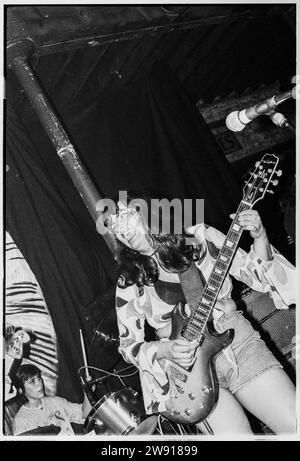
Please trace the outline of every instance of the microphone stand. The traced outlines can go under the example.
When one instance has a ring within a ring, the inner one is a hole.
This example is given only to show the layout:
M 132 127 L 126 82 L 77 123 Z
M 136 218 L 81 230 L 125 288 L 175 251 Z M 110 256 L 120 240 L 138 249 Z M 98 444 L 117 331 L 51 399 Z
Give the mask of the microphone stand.
M 83 336 L 81 328 L 79 331 L 80 335 L 80 340 L 81 344 L 84 363 L 84 368 L 86 376 L 86 380 L 84 380 L 83 376 L 80 376 L 84 392 L 85 392 L 88 399 L 93 408 L 96 403 L 96 401 L 94 392 L 96 384 L 93 385 L 92 377 L 91 377 L 89 373 L 89 369 L 87 361 L 86 351 L 85 350 L 84 341 Z

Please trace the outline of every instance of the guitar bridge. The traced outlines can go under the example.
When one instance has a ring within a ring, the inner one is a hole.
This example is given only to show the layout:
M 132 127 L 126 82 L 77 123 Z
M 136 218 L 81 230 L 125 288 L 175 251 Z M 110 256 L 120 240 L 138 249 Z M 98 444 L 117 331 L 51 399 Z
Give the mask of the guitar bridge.
M 182 371 L 175 367 L 172 367 L 171 365 L 170 370 L 174 378 L 179 380 L 183 382 L 186 382 L 187 380 L 187 375 Z

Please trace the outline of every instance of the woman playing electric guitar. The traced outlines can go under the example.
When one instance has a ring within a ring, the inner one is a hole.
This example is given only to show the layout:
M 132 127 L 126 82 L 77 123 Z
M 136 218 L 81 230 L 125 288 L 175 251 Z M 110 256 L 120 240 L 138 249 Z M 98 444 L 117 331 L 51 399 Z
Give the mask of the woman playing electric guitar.
M 143 216 L 142 209 L 118 202 L 115 214 L 109 216 L 104 225 L 117 236 L 119 247 L 118 259 L 120 272 L 116 296 L 116 305 L 120 339 L 119 349 L 125 360 L 139 368 L 145 407 L 148 414 L 159 412 L 164 414 L 169 404 L 172 392 L 170 380 L 166 372 L 166 361 L 172 362 L 187 370 L 191 370 L 196 358 L 199 341 L 189 341 L 183 338 L 169 339 L 172 327 L 172 311 L 178 302 L 185 302 L 178 275 L 187 269 L 194 262 L 204 278 L 208 280 L 225 237 L 221 232 L 204 224 L 199 224 L 190 228 L 187 232 L 194 237 L 196 244 L 187 245 L 184 231 L 180 234 L 155 232 L 146 225 L 156 219 L 148 197 L 142 196 L 148 204 L 149 217 Z M 217 355 L 214 362 L 219 388 L 218 400 L 206 419 L 215 434 L 252 434 L 243 406 L 277 434 L 296 432 L 295 388 L 282 367 L 263 342 L 259 334 L 236 308 L 235 303 L 231 297 L 232 277 L 245 283 L 255 290 L 269 293 L 278 309 L 294 303 L 294 267 L 270 245 L 265 229 L 257 211 L 244 207 L 231 216 L 236 227 L 250 231 L 253 241 L 249 254 L 238 248 L 220 288 L 212 313 L 215 330 L 220 333 L 230 329 L 235 330 L 232 342 Z M 157 341 L 145 342 L 144 329 L 145 320 L 156 330 Z M 207 425 L 200 421 L 197 425 L 203 433 L 207 433 Z M 196 399 L 190 407 L 198 405 Z M 195 397 L 190 393 L 191 401 Z

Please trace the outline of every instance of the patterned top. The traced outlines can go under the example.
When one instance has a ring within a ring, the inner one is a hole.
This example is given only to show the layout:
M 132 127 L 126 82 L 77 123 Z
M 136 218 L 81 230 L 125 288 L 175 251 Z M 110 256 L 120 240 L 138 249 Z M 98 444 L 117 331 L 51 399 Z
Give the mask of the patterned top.
M 145 407 L 147 414 L 166 410 L 165 403 L 168 399 L 169 383 L 166 375 L 160 363 L 156 358 L 157 346 L 157 341 L 145 342 L 144 337 L 144 324 L 145 320 L 157 331 L 167 331 L 171 323 L 171 313 L 178 301 L 172 287 L 178 284 L 167 282 L 169 295 L 163 299 L 159 281 L 153 286 L 145 286 L 143 293 L 139 293 L 138 287 L 134 285 L 123 289 L 117 286 L 116 297 L 116 306 L 120 340 L 119 351 L 125 360 L 133 364 L 139 369 Z M 233 286 L 231 276 L 245 283 L 253 289 L 262 292 L 269 292 L 277 309 L 286 308 L 291 304 L 295 303 L 296 272 L 294 266 L 271 245 L 273 259 L 270 261 L 262 261 L 255 253 L 252 245 L 249 254 L 239 248 L 236 253 L 231 265 L 229 272 L 225 279 L 219 294 L 218 301 L 230 297 Z M 226 238 L 224 234 L 214 228 L 200 223 L 191 229 L 197 241 L 203 246 L 203 256 L 196 264 L 207 281 L 213 268 L 218 252 Z M 224 313 L 215 307 L 213 313 L 214 320 L 218 319 Z M 167 341 L 169 337 L 159 334 L 160 341 Z
M 71 423 L 83 424 L 84 420 L 82 417 L 82 405 L 77 403 L 72 403 L 63 398 L 55 396 L 42 397 L 41 405 L 37 408 L 29 408 L 23 405 L 17 413 L 13 421 L 13 429 L 14 435 L 19 435 L 25 432 L 30 431 L 39 427 L 43 427 L 53 425 L 61 428 L 59 435 L 74 435 L 74 432 Z

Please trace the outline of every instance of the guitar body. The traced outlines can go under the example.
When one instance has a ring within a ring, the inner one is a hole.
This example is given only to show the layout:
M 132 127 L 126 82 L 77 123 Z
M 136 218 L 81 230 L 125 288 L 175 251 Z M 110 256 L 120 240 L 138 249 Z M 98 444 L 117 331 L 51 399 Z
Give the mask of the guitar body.
M 199 345 L 196 351 L 196 358 L 192 368 L 188 370 L 172 362 L 165 360 L 166 371 L 170 385 L 170 397 L 166 405 L 167 410 L 161 413 L 169 419 L 175 422 L 183 424 L 194 424 L 201 421 L 206 418 L 216 405 L 218 398 L 218 385 L 216 373 L 214 367 L 214 362 L 216 357 L 222 350 L 230 345 L 234 336 L 234 330 L 230 329 L 220 334 L 215 331 L 213 327 L 212 321 L 208 321 L 204 331 L 205 339 L 201 345 Z M 175 308 L 173 312 L 171 339 L 177 339 L 182 338 L 181 333 L 183 327 L 186 320 L 186 316 L 183 310 L 183 306 L 180 302 Z

